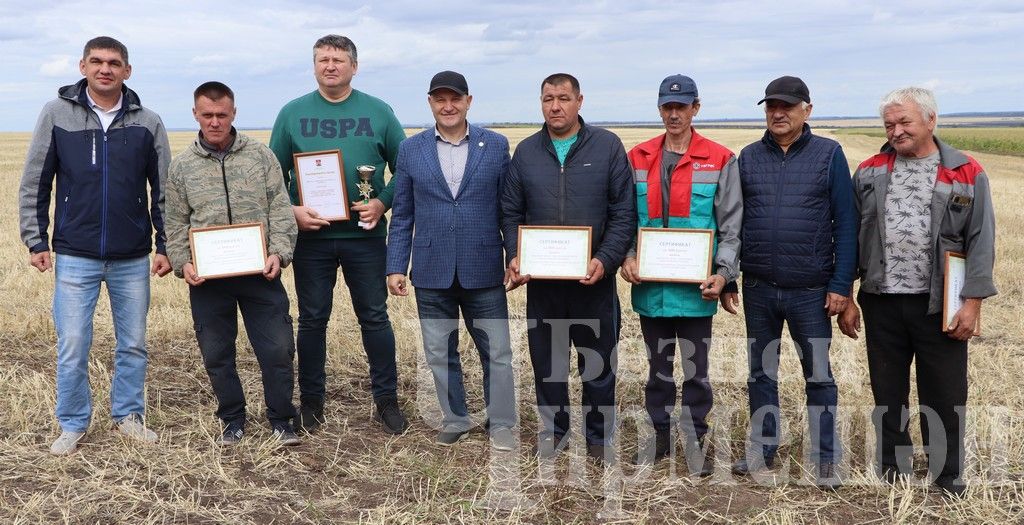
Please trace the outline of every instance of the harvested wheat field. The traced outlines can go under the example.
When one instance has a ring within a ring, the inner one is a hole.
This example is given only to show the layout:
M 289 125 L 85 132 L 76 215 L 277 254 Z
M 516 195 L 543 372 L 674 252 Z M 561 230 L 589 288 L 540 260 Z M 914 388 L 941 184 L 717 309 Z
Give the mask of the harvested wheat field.
M 95 410 L 92 426 L 79 452 L 63 459 L 49 455 L 48 446 L 59 431 L 54 418 L 55 333 L 50 313 L 54 273 L 41 274 L 27 265 L 27 251 L 18 238 L 16 192 L 30 136 L 23 133 L 0 133 L 0 181 L 8 189 L 0 207 L 6 227 L 0 230 L 0 251 L 7 262 L 0 267 L 0 312 L 0 523 L 376 523 L 499 522 L 522 523 L 661 522 L 826 523 L 875 522 L 1014 523 L 1024 521 L 1024 325 L 1021 304 L 1024 299 L 1024 209 L 1020 189 L 1024 181 L 1024 165 L 1019 157 L 975 154 L 991 176 L 998 226 L 996 280 L 1001 294 L 983 303 L 983 334 L 971 344 L 968 438 L 968 497 L 949 501 L 920 480 L 925 458 L 918 453 L 918 482 L 893 487 L 876 482 L 867 467 L 873 451 L 872 404 L 863 343 L 837 334 L 831 353 L 841 404 L 839 417 L 846 485 L 837 492 L 825 492 L 809 485 L 803 382 L 791 343 L 784 341 L 780 387 L 783 427 L 782 466 L 771 479 L 740 479 L 729 475 L 729 461 L 741 453 L 746 429 L 746 354 L 742 319 L 720 311 L 715 321 L 710 373 L 717 397 L 711 414 L 717 471 L 711 478 L 690 478 L 680 455 L 653 468 L 635 469 L 628 460 L 638 445 L 637 421 L 644 421 L 643 388 L 647 370 L 637 317 L 629 308 L 629 287 L 619 280 L 624 322 L 618 365 L 620 467 L 604 471 L 587 462 L 581 447 L 551 465 L 540 466 L 531 456 L 536 428 L 533 383 L 525 339 L 525 290 L 510 293 L 521 427 L 518 452 L 493 453 L 482 430 L 451 449 L 434 444 L 437 413 L 433 385 L 423 362 L 414 298 L 391 298 L 388 306 L 399 344 L 400 396 L 413 428 L 401 437 L 386 436 L 370 418 L 372 402 L 358 327 L 344 286 L 338 286 L 328 338 L 328 423 L 296 448 L 281 451 L 272 443 L 265 419 L 258 368 L 243 334 L 239 339 L 239 366 L 249 405 L 248 435 L 238 447 L 222 448 L 213 443 L 220 430 L 214 415 L 215 403 L 195 342 L 185 282 L 172 276 L 153 281 L 149 329 L 148 424 L 161 435 L 154 446 L 125 441 L 110 431 L 109 402 L 113 339 L 109 307 L 104 294 L 98 304 L 90 368 Z M 483 418 L 480 363 L 463 333 L 464 360 L 471 407 Z M 839 137 L 853 166 L 879 148 L 879 138 L 844 134 Z M 735 150 L 760 137 L 761 130 L 706 130 L 705 134 Z M 658 133 L 655 129 L 616 129 L 628 148 Z M 176 153 L 193 138 L 183 131 L 170 137 Z M 502 129 L 514 144 L 535 130 Z M 283 277 L 296 309 L 290 267 Z M 572 379 L 573 399 L 579 399 L 579 380 Z M 915 443 L 921 443 L 915 414 Z M 252 132 L 265 141 L 269 132 Z

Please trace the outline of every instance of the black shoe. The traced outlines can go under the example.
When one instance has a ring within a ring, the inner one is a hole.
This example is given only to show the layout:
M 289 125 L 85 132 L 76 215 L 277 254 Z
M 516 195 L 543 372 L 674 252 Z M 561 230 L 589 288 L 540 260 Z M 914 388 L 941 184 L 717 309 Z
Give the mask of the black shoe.
M 537 443 L 536 447 L 535 454 L 539 459 L 544 460 L 553 459 L 567 447 L 568 441 L 565 435 L 561 434 L 546 435 Z
M 325 422 L 324 415 L 324 410 L 322 405 L 318 407 L 306 405 L 302 405 L 298 415 L 294 420 L 294 425 L 296 432 L 301 432 L 309 434 L 313 433 Z
M 237 445 L 245 434 L 243 428 L 235 425 L 228 425 L 223 429 L 221 437 L 217 441 L 217 445 L 228 446 Z
M 593 460 L 598 466 L 610 466 L 615 464 L 616 460 L 613 447 L 596 444 L 587 444 L 587 456 Z
M 660 460 L 670 455 L 671 451 L 671 430 L 656 430 L 652 448 L 652 444 L 649 440 L 642 445 L 635 456 L 633 461 L 635 465 L 652 465 L 656 463 Z
M 408 428 L 408 421 L 399 408 L 397 397 L 393 396 L 384 396 L 374 400 L 376 407 L 373 419 L 378 422 L 382 423 L 386 432 L 395 435 L 403 434 Z
M 966 493 L 967 488 L 965 483 L 955 475 L 940 475 L 935 479 L 934 484 L 941 489 L 946 497 L 955 498 L 962 498 Z
M 442 430 L 437 435 L 435 441 L 437 443 L 444 446 L 452 446 L 469 436 L 469 430 L 454 430 L 448 431 Z
M 274 427 L 273 436 L 281 446 L 296 446 L 301 444 L 301 439 L 296 435 L 292 429 L 286 426 Z
M 773 465 L 773 458 L 764 458 L 756 464 L 748 464 L 746 458 L 742 458 L 731 465 L 731 471 L 734 475 L 743 476 L 751 474 L 763 472 L 769 470 Z
M 838 474 L 838 470 L 835 464 L 830 462 L 824 462 L 817 465 L 817 476 L 815 479 L 815 485 L 824 490 L 838 490 L 842 485 L 842 481 Z
M 687 438 L 686 441 L 684 453 L 690 475 L 696 475 L 702 477 L 706 477 L 713 474 L 714 463 L 704 446 L 703 436 L 697 439 Z

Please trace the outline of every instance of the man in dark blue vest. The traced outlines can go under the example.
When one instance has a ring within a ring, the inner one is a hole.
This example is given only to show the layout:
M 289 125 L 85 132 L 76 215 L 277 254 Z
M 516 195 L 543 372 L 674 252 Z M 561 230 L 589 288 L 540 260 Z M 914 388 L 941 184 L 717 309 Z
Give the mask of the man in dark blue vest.
M 806 387 L 810 447 L 817 485 L 834 488 L 840 484 L 834 468 L 839 456 L 833 431 L 838 392 L 830 368 L 828 354 L 831 338 L 831 317 L 847 308 L 855 267 L 857 223 L 850 173 L 845 155 L 836 141 L 813 135 L 806 121 L 813 111 L 807 86 L 799 77 L 783 76 L 768 84 L 764 99 L 767 130 L 762 139 L 743 148 L 738 160 L 744 199 L 744 213 L 741 240 L 741 265 L 750 375 L 748 385 L 751 428 L 746 457 L 733 464 L 733 473 L 742 475 L 771 468 L 779 443 L 778 369 L 782 328 L 785 321 L 799 356 Z

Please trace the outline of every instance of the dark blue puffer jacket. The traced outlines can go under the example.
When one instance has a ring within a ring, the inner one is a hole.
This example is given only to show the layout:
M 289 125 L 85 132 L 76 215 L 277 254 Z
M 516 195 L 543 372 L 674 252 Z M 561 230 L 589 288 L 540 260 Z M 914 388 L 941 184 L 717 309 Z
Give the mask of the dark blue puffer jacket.
M 744 275 L 767 281 L 781 287 L 807 287 L 827 285 L 828 291 L 848 296 L 853 281 L 856 246 L 857 215 L 852 198 L 852 184 L 848 165 L 841 147 L 836 141 L 812 134 L 806 123 L 801 137 L 784 152 L 767 130 L 762 139 L 745 147 L 739 157 L 739 167 L 744 197 L 744 213 L 741 239 L 741 269 Z
M 501 199 L 503 231 L 507 261 L 517 255 L 517 233 L 519 225 L 579 225 L 592 227 L 592 256 L 602 262 L 606 276 L 612 276 L 621 264 L 636 235 L 637 223 L 634 177 L 623 145 L 618 136 L 607 130 L 587 125 L 580 116 L 581 126 L 577 140 L 567 153 L 564 166 L 560 164 L 546 125 L 539 131 L 523 140 L 515 149 Z

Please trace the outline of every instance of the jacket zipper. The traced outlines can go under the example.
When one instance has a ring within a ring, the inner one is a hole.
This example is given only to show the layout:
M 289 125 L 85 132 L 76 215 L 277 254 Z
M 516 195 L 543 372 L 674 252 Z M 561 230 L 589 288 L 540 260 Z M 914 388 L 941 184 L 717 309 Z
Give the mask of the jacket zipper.
M 565 224 L 565 214 L 564 210 L 565 206 L 565 166 L 561 164 L 559 175 L 559 224 Z
M 228 188 L 228 184 L 226 178 L 225 161 L 227 154 L 223 158 L 219 159 L 221 168 L 223 187 L 224 187 L 226 207 L 227 209 L 228 224 L 233 224 L 233 220 L 231 208 L 230 198 Z
M 102 158 L 102 194 L 103 198 L 102 203 L 100 251 L 100 257 L 105 259 L 106 247 L 107 213 L 108 203 L 108 159 L 107 134 L 105 130 L 103 135 Z
M 783 152 L 777 184 L 776 200 L 774 208 L 772 235 L 772 240 L 771 244 L 773 252 L 771 258 L 771 279 L 777 282 L 777 278 L 776 265 L 778 257 L 777 250 L 777 236 L 779 228 L 778 223 L 784 183 L 785 166 L 787 153 Z
M 68 212 L 70 192 L 65 196 L 64 203 L 64 208 L 61 214 L 57 227 L 57 232 L 62 232 L 66 219 Z

